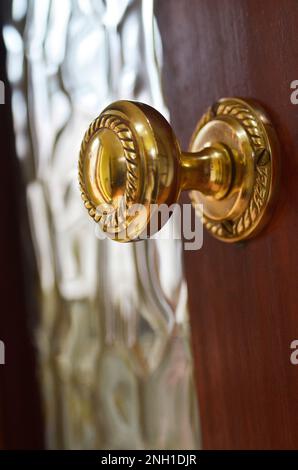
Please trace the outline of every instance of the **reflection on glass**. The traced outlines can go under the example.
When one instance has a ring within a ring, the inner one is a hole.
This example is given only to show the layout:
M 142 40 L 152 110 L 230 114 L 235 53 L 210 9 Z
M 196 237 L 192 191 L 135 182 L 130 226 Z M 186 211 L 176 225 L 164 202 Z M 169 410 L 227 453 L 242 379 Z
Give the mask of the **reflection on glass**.
M 116 448 L 197 448 L 200 444 L 189 340 L 187 308 L 187 292 L 181 265 L 181 244 L 177 241 L 154 240 L 125 245 L 96 239 L 93 225 L 80 200 L 77 179 L 77 154 L 84 131 L 90 121 L 109 103 L 120 98 L 135 99 L 151 104 L 167 116 L 160 85 L 160 68 L 162 64 L 162 48 L 153 13 L 153 0 L 101 0 L 14 0 L 12 4 L 12 19 L 3 32 L 8 54 L 8 71 L 13 90 L 12 100 L 17 150 L 23 166 L 33 238 L 39 270 L 41 299 L 40 320 L 36 333 L 46 417 L 48 447 L 69 449 Z

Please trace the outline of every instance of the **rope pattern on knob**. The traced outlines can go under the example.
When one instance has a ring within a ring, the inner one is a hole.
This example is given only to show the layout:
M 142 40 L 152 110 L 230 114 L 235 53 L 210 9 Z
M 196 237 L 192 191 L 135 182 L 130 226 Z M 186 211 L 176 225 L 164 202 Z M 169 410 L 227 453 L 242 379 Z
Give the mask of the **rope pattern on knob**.
M 104 227 L 116 227 L 120 221 L 123 222 L 125 218 L 124 213 L 129 205 L 136 200 L 138 188 L 137 184 L 139 177 L 139 173 L 138 156 L 132 131 L 127 122 L 117 115 L 106 113 L 96 118 L 90 125 L 85 134 L 81 146 L 79 160 L 79 182 L 82 198 L 90 216 L 97 222 L 101 221 Z M 95 205 L 88 195 L 84 177 L 84 161 L 86 154 L 86 149 L 90 140 L 97 131 L 104 128 L 112 130 L 117 136 L 122 145 L 124 155 L 126 162 L 126 181 L 125 194 L 122 202 L 116 210 L 106 214 L 98 211 Z

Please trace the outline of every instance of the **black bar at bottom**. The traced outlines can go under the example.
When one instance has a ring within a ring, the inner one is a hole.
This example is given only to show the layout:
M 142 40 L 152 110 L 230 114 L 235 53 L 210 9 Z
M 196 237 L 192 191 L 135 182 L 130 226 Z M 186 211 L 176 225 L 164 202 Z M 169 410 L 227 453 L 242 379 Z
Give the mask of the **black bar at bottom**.
M 23 465 L 29 464 L 34 465 L 50 465 L 51 467 L 56 464 L 75 467 L 82 466 L 84 467 L 89 466 L 95 467 L 99 466 L 118 465 L 128 468 L 139 468 L 145 464 L 150 465 L 170 466 L 177 465 L 181 468 L 192 468 L 196 466 L 207 467 L 209 463 L 221 465 L 226 463 L 239 465 L 244 463 L 248 465 L 261 464 L 270 464 L 270 463 L 283 465 L 289 462 L 294 463 L 298 463 L 298 451 L 185 451 L 153 451 L 122 450 L 112 451 L 107 450 L 81 451 L 76 450 L 70 451 L 52 451 L 0 451 L 0 464 Z

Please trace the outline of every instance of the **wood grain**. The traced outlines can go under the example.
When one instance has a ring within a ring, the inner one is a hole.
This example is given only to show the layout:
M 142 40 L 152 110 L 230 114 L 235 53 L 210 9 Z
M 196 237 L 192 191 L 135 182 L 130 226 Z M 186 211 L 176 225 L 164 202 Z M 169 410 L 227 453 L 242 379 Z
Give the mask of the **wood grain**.
M 256 239 L 242 245 L 228 246 L 205 234 L 203 249 L 197 252 L 185 252 L 185 263 L 189 294 L 194 357 L 204 445 L 205 449 L 255 449 L 298 448 L 298 367 L 290 364 L 290 342 L 298 337 L 298 247 L 298 196 L 297 185 L 298 163 L 298 107 L 290 103 L 290 83 L 298 77 L 297 62 L 298 2 L 294 0 L 170 0 L 157 2 L 156 11 L 164 47 L 164 83 L 173 126 L 182 143 L 186 148 L 196 122 L 208 106 L 221 97 L 228 96 L 248 97 L 257 99 L 269 113 L 276 127 L 281 143 L 281 185 L 277 207 L 268 228 Z

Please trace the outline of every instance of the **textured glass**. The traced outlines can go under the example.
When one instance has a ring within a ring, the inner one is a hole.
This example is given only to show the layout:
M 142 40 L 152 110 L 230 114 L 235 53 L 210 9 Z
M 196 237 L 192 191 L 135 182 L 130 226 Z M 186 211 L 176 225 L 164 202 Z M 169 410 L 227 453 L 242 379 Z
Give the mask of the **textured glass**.
M 41 383 L 45 407 L 47 447 L 60 449 L 125 448 L 199 448 L 200 441 L 189 337 L 187 306 L 187 288 L 183 277 L 180 241 L 155 239 L 134 244 L 121 244 L 96 238 L 94 222 L 87 215 L 80 198 L 77 180 L 77 158 L 81 140 L 90 121 L 109 103 L 118 99 L 134 99 L 151 104 L 168 117 L 161 90 L 162 45 L 153 14 L 153 1 L 109 0 L 13 0 L 11 22 L 5 26 L 3 33 L 8 53 L 7 69 L 12 87 L 12 101 L 17 151 L 21 161 L 26 184 L 32 234 L 39 271 L 41 302 L 39 325 L 35 335 L 38 347 Z

